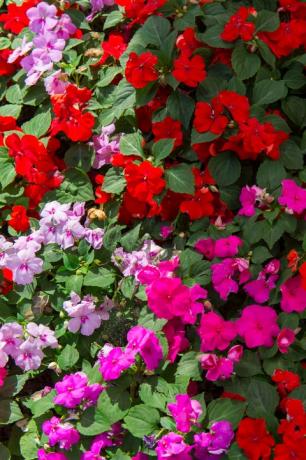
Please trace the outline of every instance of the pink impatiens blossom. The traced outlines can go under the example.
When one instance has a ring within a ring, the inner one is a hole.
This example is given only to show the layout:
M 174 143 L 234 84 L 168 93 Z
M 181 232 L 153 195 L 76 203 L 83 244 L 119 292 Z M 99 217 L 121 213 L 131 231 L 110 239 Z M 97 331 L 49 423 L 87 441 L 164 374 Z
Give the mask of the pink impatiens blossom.
M 38 457 L 38 460 L 68 460 L 66 456 L 62 453 L 52 452 L 47 452 L 43 449 L 39 449 L 37 453 Z
M 143 359 L 146 365 L 147 369 L 152 371 L 158 367 L 163 357 L 163 353 L 161 345 L 157 337 L 154 332 L 145 328 L 141 326 L 136 326 L 129 330 L 127 337 L 128 343 L 126 350 L 127 352 L 132 351 L 135 353 L 139 353 Z
M 239 285 L 244 283 L 249 280 L 250 276 L 249 267 L 249 260 L 242 258 L 225 258 L 222 262 L 211 265 L 212 277 L 212 283 L 214 288 L 218 293 L 222 300 L 227 300 L 230 293 L 237 293 L 239 289 Z
M 198 332 L 201 338 L 201 351 L 225 350 L 229 345 L 231 341 L 235 338 L 237 333 L 236 328 L 234 323 L 230 321 L 225 321 L 221 316 L 214 312 L 203 313 L 201 320 L 200 326 Z
M 254 185 L 252 186 L 246 186 L 242 187 L 240 195 L 240 200 L 242 207 L 237 214 L 247 217 L 252 217 L 255 213 L 255 207 L 263 208 L 267 207 L 274 199 L 271 195 L 267 194 L 265 189 L 261 189 L 260 187 Z
M 5 379 L 7 375 L 7 371 L 4 367 L 0 367 L 0 388 L 4 385 Z
M 58 342 L 55 336 L 55 333 L 48 327 L 41 324 L 39 325 L 35 324 L 37 323 L 30 322 L 27 326 L 27 331 L 35 340 L 39 347 L 43 348 L 48 347 L 53 348 L 57 348 L 58 346 Z
M 170 432 L 162 437 L 157 444 L 156 451 L 158 460 L 191 460 L 190 452 L 192 447 L 187 445 L 184 441 L 183 437 L 173 432 Z
M 234 366 L 233 362 L 231 359 L 224 357 L 220 357 L 212 353 L 202 354 L 200 359 L 201 367 L 208 372 L 206 374 L 206 379 L 211 381 L 215 381 L 220 379 L 223 380 L 228 379 L 233 374 Z
M 119 347 L 113 347 L 108 345 L 103 347 L 99 355 L 99 362 L 100 366 L 99 369 L 105 381 L 115 380 L 115 379 L 119 378 L 122 372 L 130 367 L 135 361 L 135 352 L 132 350 L 125 350 Z
M 24 249 L 10 256 L 7 262 L 7 268 L 11 269 L 13 273 L 13 280 L 18 284 L 24 285 L 29 284 L 33 281 L 35 275 L 41 273 L 43 270 L 43 260 L 35 256 L 35 253 L 30 249 Z
M 257 279 L 249 282 L 245 284 L 243 288 L 248 295 L 253 298 L 254 301 L 261 304 L 267 302 L 270 296 L 270 291 L 275 288 L 277 279 L 278 280 L 279 276 L 277 274 L 280 268 L 280 263 L 277 259 L 273 259 L 267 264 L 259 274 Z
M 228 257 L 232 257 L 238 254 L 239 248 L 243 243 L 241 239 L 234 235 L 227 237 L 218 239 L 216 241 L 211 238 L 201 239 L 196 243 L 195 248 L 209 260 L 211 260 L 215 257 L 223 258 Z
M 288 328 L 283 328 L 279 333 L 277 337 L 277 345 L 280 352 L 284 354 L 284 353 L 288 353 L 290 345 L 295 342 L 295 335 L 294 331 Z
M 234 431 L 232 426 L 230 422 L 226 420 L 221 420 L 211 424 L 209 433 L 203 433 L 195 434 L 194 438 L 195 444 L 195 456 L 197 460 L 217 460 L 221 459 L 223 455 L 229 448 L 234 437 Z
M 293 180 L 289 179 L 282 180 L 282 192 L 278 200 L 281 205 L 286 207 L 290 213 L 302 214 L 306 209 L 306 190 L 296 184 Z
M 26 371 L 38 369 L 40 367 L 42 359 L 43 359 L 44 355 L 39 346 L 35 340 L 29 338 L 20 345 L 18 353 L 15 357 L 15 363 L 22 369 Z
M 169 403 L 167 406 L 170 412 L 176 423 L 177 430 L 184 433 L 188 433 L 190 430 L 192 425 L 197 424 L 198 420 L 201 416 L 203 412 L 201 405 L 198 401 L 192 399 L 186 394 L 178 394 L 175 398 L 177 403 Z
M 211 238 L 207 238 L 203 239 L 199 239 L 195 245 L 195 249 L 203 255 L 206 259 L 211 260 L 215 257 L 215 241 Z
M 71 319 L 69 320 L 68 325 L 68 331 L 75 333 L 80 330 L 81 335 L 89 336 L 92 335 L 95 330 L 100 327 L 102 319 L 101 314 L 96 309 L 94 302 L 94 300 L 91 295 L 85 295 L 82 300 L 76 293 L 72 292 L 71 295 L 71 299 L 63 303 L 63 308 L 68 314 Z
M 238 333 L 244 340 L 248 348 L 255 348 L 260 346 L 269 347 L 273 346 L 274 342 L 274 338 L 279 334 L 279 327 L 277 323 L 277 314 L 273 308 L 256 305 L 249 305 L 243 309 L 241 317 L 236 322 Z
M 107 460 L 101 455 L 101 451 L 108 447 L 117 446 L 122 444 L 123 434 L 121 423 L 118 422 L 112 425 L 111 429 L 107 431 L 102 433 L 94 438 L 93 442 L 91 443 L 90 450 L 81 455 L 81 460 Z
M 169 348 L 167 359 L 172 363 L 174 362 L 178 354 L 188 348 L 190 344 L 188 340 L 185 335 L 185 327 L 182 321 L 179 318 L 175 318 L 167 322 L 167 324 L 163 327 L 163 331 L 166 337 L 168 344 L 168 350 Z
M 55 384 L 55 389 L 57 394 L 54 399 L 55 403 L 70 409 L 74 408 L 82 403 L 86 400 L 86 406 L 90 405 L 96 402 L 100 394 L 104 389 L 101 385 L 97 384 L 88 385 L 88 379 L 85 373 L 81 372 L 76 372 L 76 373 L 64 376 L 63 380 Z
M 287 313 L 294 312 L 302 313 L 306 308 L 306 296 L 305 291 L 302 286 L 302 279 L 300 275 L 298 275 L 288 279 L 285 283 L 281 285 L 280 289 L 281 295 L 281 300 L 280 305 L 281 309 Z
M 49 420 L 45 421 L 42 426 L 43 433 L 49 438 L 49 443 L 51 447 L 55 446 L 57 443 L 61 449 L 68 450 L 75 444 L 79 442 L 80 438 L 79 432 L 74 428 L 72 424 L 66 422 L 62 422 L 60 418 L 54 416 Z

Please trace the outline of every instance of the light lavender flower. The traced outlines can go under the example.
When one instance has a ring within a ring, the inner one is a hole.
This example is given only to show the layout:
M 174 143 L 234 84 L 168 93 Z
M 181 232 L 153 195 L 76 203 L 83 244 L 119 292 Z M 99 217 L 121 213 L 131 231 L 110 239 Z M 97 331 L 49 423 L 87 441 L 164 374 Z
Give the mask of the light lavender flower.
M 43 269 L 43 260 L 35 256 L 35 253 L 30 249 L 24 249 L 10 256 L 7 263 L 7 267 L 11 269 L 13 273 L 13 280 L 18 284 L 24 285 L 29 284 L 33 281 L 34 275 L 41 273 Z
M 90 15 L 89 15 L 85 18 L 89 21 L 93 20 L 94 16 L 101 11 L 102 11 L 105 6 L 111 6 L 115 4 L 114 0 L 90 0 L 92 10 L 91 11 Z
M 46 204 L 40 214 L 41 216 L 40 224 L 44 224 L 48 223 L 57 224 L 64 223 L 66 222 L 68 218 L 68 214 L 67 213 L 69 210 L 71 205 L 69 204 L 61 204 L 56 201 L 53 201 Z
M 13 356 L 15 356 L 22 341 L 23 334 L 23 330 L 22 326 L 15 322 L 7 323 L 2 326 L 0 330 L 0 336 L 1 350 L 7 354 Z
M 95 249 L 100 249 L 102 246 L 103 242 L 104 230 L 100 228 L 93 229 L 87 228 L 85 231 L 84 236 L 85 240 Z
M 44 355 L 42 351 L 37 342 L 29 338 L 20 345 L 18 353 L 15 357 L 15 363 L 22 369 L 26 371 L 38 369 L 40 367 L 42 359 L 43 359 Z
M 12 253 L 12 248 L 13 244 L 12 243 L 7 241 L 1 234 L 0 236 L 0 268 L 5 268 L 8 260 L 9 254 L 11 251 Z
M 49 95 L 53 95 L 64 94 L 67 86 L 68 86 L 68 81 L 66 81 L 65 76 L 60 70 L 59 70 L 46 77 L 44 80 L 45 89 Z
M 50 30 L 54 28 L 57 24 L 58 20 L 56 16 L 57 12 L 57 8 L 53 5 L 51 5 L 45 2 L 40 2 L 36 7 L 28 8 L 27 15 L 30 21 L 29 26 L 31 31 L 37 34 L 44 32 L 46 30 Z
M 102 319 L 96 310 L 96 308 L 93 299 L 90 295 L 85 296 L 82 300 L 72 292 L 71 300 L 64 302 L 63 306 L 64 310 L 68 313 L 69 317 L 71 318 L 68 323 L 68 331 L 75 333 L 80 330 L 81 335 L 90 336 L 94 331 L 94 330 L 100 327 Z
M 55 333 L 48 327 L 41 324 L 37 325 L 36 323 L 30 322 L 28 324 L 26 329 L 29 334 L 34 338 L 37 345 L 41 348 L 49 347 L 52 348 L 57 348 L 58 346 L 58 342 L 55 336 Z
M 110 125 L 103 127 L 101 131 L 101 134 L 93 136 L 91 144 L 95 150 L 96 154 L 93 164 L 93 168 L 98 169 L 106 164 L 110 164 L 113 154 L 118 153 L 120 150 L 119 146 L 120 142 L 120 135 L 115 136 L 111 141 L 110 137 L 115 131 L 115 124 L 110 124 Z

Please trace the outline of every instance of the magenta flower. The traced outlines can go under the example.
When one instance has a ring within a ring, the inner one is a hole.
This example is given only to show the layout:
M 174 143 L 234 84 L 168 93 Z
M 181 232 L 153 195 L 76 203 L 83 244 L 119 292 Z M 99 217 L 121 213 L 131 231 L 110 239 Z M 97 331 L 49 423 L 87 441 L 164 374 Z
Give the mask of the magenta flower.
M 196 459 L 201 460 L 206 460 L 213 459 L 217 460 L 221 459 L 221 456 L 226 453 L 229 448 L 234 437 L 234 432 L 232 426 L 230 422 L 226 420 L 220 420 L 222 421 L 214 422 L 210 427 L 210 431 L 207 433 L 199 433 L 194 436 L 195 446 L 195 455 Z
M 212 277 L 212 283 L 214 288 L 218 293 L 222 300 L 227 300 L 230 293 L 237 293 L 239 289 L 239 285 L 246 282 L 250 277 L 249 267 L 249 263 L 247 259 L 239 258 L 227 258 L 222 261 L 218 263 L 211 265 Z
M 69 450 L 73 445 L 79 442 L 80 438 L 79 432 L 74 428 L 72 424 L 65 422 L 61 422 L 60 418 L 54 416 L 49 420 L 47 420 L 43 423 L 42 428 L 43 433 L 49 438 L 49 443 L 51 447 L 52 447 L 58 444 L 61 449 Z
M 248 348 L 255 348 L 261 346 L 269 347 L 273 346 L 274 338 L 279 334 L 279 327 L 277 323 L 277 314 L 273 308 L 256 305 L 251 305 L 244 308 L 241 316 L 236 322 L 238 333 L 244 340 Z
M 211 353 L 207 354 L 203 354 L 200 359 L 201 367 L 208 372 L 206 374 L 206 379 L 211 381 L 215 381 L 220 379 L 223 380 L 230 378 L 232 374 L 234 369 L 234 365 L 232 360 L 228 358 L 223 357 L 219 357 L 214 354 Z
M 215 241 L 215 256 L 218 257 L 223 258 L 228 257 L 232 257 L 238 254 L 239 248 L 241 245 L 242 247 L 243 242 L 239 237 L 235 236 L 228 236 L 230 237 L 222 238 L 220 239 Z
M 145 328 L 141 326 L 135 326 L 128 332 L 127 337 L 128 343 L 126 351 L 130 351 L 135 353 L 139 353 L 143 359 L 146 365 L 147 369 L 152 371 L 158 367 L 163 357 L 163 353 L 161 345 L 157 337 L 154 332 Z
M 195 249 L 203 255 L 206 259 L 211 260 L 215 257 L 215 241 L 211 238 L 207 238 L 203 239 L 199 239 L 195 245 Z
M 278 348 L 281 353 L 288 353 L 290 345 L 295 342 L 295 335 L 294 331 L 288 328 L 283 328 L 279 333 L 277 337 L 277 344 Z
M 174 362 L 178 354 L 188 348 L 190 344 L 185 335 L 185 327 L 180 318 L 175 318 L 167 322 L 163 329 L 165 335 L 167 340 L 169 349 L 167 359 L 172 363 Z
M 281 295 L 281 299 L 280 306 L 282 310 L 288 313 L 292 312 L 296 312 L 301 313 L 306 309 L 306 300 L 305 289 L 303 289 L 301 281 L 301 277 L 302 276 L 298 275 L 288 279 L 285 283 L 281 285 L 280 289 Z
M 38 460 L 68 460 L 66 456 L 62 453 L 51 452 L 47 452 L 43 449 L 39 449 L 37 453 L 38 455 Z
M 108 447 L 117 446 L 122 443 L 123 435 L 121 423 L 117 422 L 117 423 L 113 424 L 110 430 L 102 433 L 94 438 L 94 440 L 91 445 L 90 450 L 86 452 L 82 455 L 81 460 L 105 460 L 100 451 Z
M 104 346 L 99 356 L 99 362 L 100 366 L 99 369 L 105 381 L 115 380 L 115 379 L 119 378 L 122 372 L 130 367 L 135 361 L 135 352 L 131 350 L 124 350 L 119 347 L 114 347 Z
M 55 389 L 57 394 L 54 399 L 54 402 L 57 404 L 71 409 L 77 406 L 81 403 L 85 396 L 85 391 L 88 384 L 88 379 L 85 373 L 81 372 L 77 372 L 77 373 L 64 376 L 63 380 L 55 384 Z
M 170 412 L 176 423 L 177 430 L 184 433 L 188 433 L 193 425 L 197 423 L 203 412 L 201 405 L 198 401 L 192 399 L 186 394 L 178 394 L 175 398 L 177 403 L 169 403 L 167 406 Z
M 219 315 L 214 312 L 210 312 L 202 315 L 200 326 L 198 332 L 201 338 L 201 351 L 225 350 L 229 345 L 232 340 L 236 337 L 237 333 L 236 328 L 234 323 L 230 321 L 226 321 Z
M 296 184 L 293 180 L 289 179 L 282 180 L 282 192 L 278 200 L 281 205 L 286 207 L 290 213 L 302 214 L 306 209 L 306 190 Z
M 156 449 L 157 457 L 158 460 L 191 460 L 190 452 L 192 447 L 187 445 L 184 441 L 184 439 L 182 436 L 172 432 L 170 432 L 162 437 L 158 442 Z

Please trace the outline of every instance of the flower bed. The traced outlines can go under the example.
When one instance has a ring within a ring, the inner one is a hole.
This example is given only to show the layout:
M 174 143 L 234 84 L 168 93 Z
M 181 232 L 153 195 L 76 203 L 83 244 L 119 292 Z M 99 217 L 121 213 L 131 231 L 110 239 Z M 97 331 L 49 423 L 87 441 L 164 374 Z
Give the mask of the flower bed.
M 13 460 L 143 460 L 304 459 L 306 448 L 306 339 L 305 335 L 306 287 L 306 171 L 304 167 L 306 114 L 305 87 L 306 3 L 298 0 L 261 1 L 105 0 L 44 2 L 29 0 L 1 2 L 0 73 L 0 198 L 1 202 L 0 269 L 0 459 Z

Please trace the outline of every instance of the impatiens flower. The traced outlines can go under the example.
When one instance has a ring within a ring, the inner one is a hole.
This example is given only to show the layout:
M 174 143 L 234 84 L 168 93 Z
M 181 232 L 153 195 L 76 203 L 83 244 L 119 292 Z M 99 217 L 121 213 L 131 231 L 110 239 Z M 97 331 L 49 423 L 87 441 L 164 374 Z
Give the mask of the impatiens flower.
M 192 57 L 183 54 L 174 61 L 174 68 L 172 74 L 176 80 L 183 83 L 188 86 L 195 87 L 206 78 L 205 61 L 200 55 L 195 55 Z
M 100 327 L 102 319 L 96 309 L 93 299 L 90 295 L 85 296 L 82 300 L 75 293 L 71 293 L 71 300 L 64 302 L 63 306 L 64 310 L 68 313 L 69 317 L 71 318 L 68 323 L 68 331 L 75 333 L 80 330 L 82 335 L 89 336 L 93 334 L 94 330 Z
M 104 7 L 111 6 L 115 4 L 114 0 L 90 0 L 90 4 L 92 9 L 90 15 L 88 15 L 86 19 L 89 21 L 92 21 L 95 15 L 103 10 Z
M 60 418 L 54 416 L 49 420 L 47 420 L 43 423 L 42 428 L 43 432 L 49 439 L 48 441 L 51 447 L 55 446 L 57 443 L 61 449 L 69 450 L 74 444 L 79 442 L 80 437 L 79 433 L 73 426 L 73 425 L 67 422 L 62 422 Z
M 249 117 L 250 111 L 250 105 L 249 101 L 247 97 L 239 94 L 237 92 L 226 90 L 224 90 L 219 93 L 217 97 L 221 104 L 225 107 L 226 111 L 230 112 L 232 119 L 238 123 L 246 122 Z
M 64 74 L 59 70 L 53 73 L 44 79 L 44 83 L 46 90 L 47 91 L 49 95 L 54 96 L 52 95 L 64 94 L 67 87 L 69 83 L 67 81 L 66 75 Z
M 256 207 L 260 208 L 268 205 L 272 202 L 274 198 L 266 193 L 266 190 L 260 188 L 256 186 L 246 186 L 241 189 L 240 197 L 239 198 L 242 206 L 238 213 L 240 215 L 248 217 L 252 217 L 255 213 Z
M 0 388 L 4 385 L 5 379 L 7 375 L 7 371 L 4 367 L 0 367 Z
M 220 258 L 227 257 L 232 257 L 236 255 L 237 255 L 240 246 L 242 246 L 243 242 L 239 237 L 235 236 L 230 236 L 228 237 L 219 239 L 215 241 L 215 256 Z
M 156 449 L 157 457 L 158 460 L 191 460 L 190 452 L 192 447 L 187 445 L 184 441 L 184 439 L 182 436 L 172 432 L 170 432 L 162 437 L 158 442 Z
M 27 15 L 30 20 L 30 24 L 29 27 L 31 31 L 35 33 L 39 33 L 45 30 L 51 30 L 56 26 L 57 22 L 56 13 L 57 15 L 57 9 L 54 5 L 50 5 L 45 2 L 40 2 L 36 7 L 28 8 Z
M 14 205 L 10 214 L 10 218 L 8 222 L 8 224 L 18 232 L 25 232 L 29 229 L 30 225 L 28 216 L 27 215 L 27 210 L 24 206 L 20 205 Z
M 135 359 L 135 354 L 133 350 L 124 350 L 119 347 L 114 347 L 104 346 L 101 351 L 99 357 L 99 369 L 105 381 L 115 380 L 119 378 L 122 372 L 130 367 L 134 363 Z
M 305 262 L 300 266 L 299 271 L 299 273 L 301 277 L 301 281 L 302 287 L 306 292 L 306 262 Z M 1 259 L 1 253 L 0 255 L 0 261 Z
M 198 420 L 201 416 L 203 411 L 201 405 L 198 401 L 190 399 L 190 397 L 186 394 L 178 394 L 175 398 L 177 403 L 169 403 L 167 406 L 170 412 L 176 423 L 177 430 L 184 433 L 188 433 L 191 429 L 192 425 L 197 424 Z
M 293 330 L 287 328 L 283 328 L 277 337 L 277 344 L 278 348 L 281 353 L 288 353 L 290 345 L 295 342 L 295 334 Z
M 13 274 L 13 280 L 18 284 L 24 285 L 29 284 L 33 281 L 35 275 L 41 273 L 43 269 L 43 260 L 35 256 L 35 253 L 30 249 L 23 249 L 10 257 L 7 263 L 7 267 L 12 270 Z
M 306 308 L 306 299 L 305 290 L 302 286 L 302 279 L 300 275 L 298 275 L 288 279 L 285 283 L 281 285 L 280 289 L 281 295 L 281 301 L 280 303 L 281 309 L 287 313 L 295 312 L 302 313 Z
M 228 118 L 223 114 L 224 108 L 222 104 L 217 100 L 213 99 L 210 104 L 206 102 L 197 102 L 195 110 L 194 126 L 197 131 L 202 133 L 209 131 L 215 134 L 222 134 L 229 122 Z
M 277 324 L 277 314 L 273 308 L 269 307 L 264 307 L 257 305 L 249 305 L 243 309 L 241 317 L 236 322 L 238 333 L 244 340 L 248 348 L 255 348 L 260 346 L 269 347 L 273 346 L 274 342 L 274 338 L 279 334 L 279 327 Z
M 114 124 L 110 124 L 110 125 L 103 127 L 100 134 L 93 136 L 91 144 L 95 151 L 96 155 L 93 164 L 93 168 L 99 169 L 106 164 L 111 163 L 111 159 L 114 154 L 120 151 L 119 147 L 120 135 L 113 136 L 113 138 L 109 137 L 114 133 L 116 128 Z
M 128 331 L 127 337 L 128 343 L 126 348 L 127 352 L 132 351 L 140 354 L 144 361 L 148 370 L 154 370 L 159 366 L 160 362 L 163 357 L 163 353 L 161 345 L 157 337 L 154 332 L 147 329 L 141 326 L 135 326 Z
M 259 33 L 260 39 L 264 41 L 268 46 L 276 57 L 280 58 L 284 56 L 287 56 L 300 47 L 305 44 L 305 21 L 299 17 L 296 19 L 287 20 L 280 23 L 279 27 L 275 31 L 271 32 L 263 32 Z
M 104 388 L 100 384 L 96 384 L 88 385 L 88 379 L 85 373 L 81 372 L 75 372 L 77 373 L 64 376 L 63 380 L 55 384 L 55 389 L 57 393 L 54 399 L 54 402 L 59 405 L 63 406 L 69 409 L 72 409 L 84 402 L 86 403 L 86 408 L 96 402 L 100 394 Z
M 266 423 L 264 419 L 243 418 L 239 424 L 237 433 L 236 438 L 238 445 L 244 452 L 248 459 L 253 460 L 270 460 L 271 450 L 275 443 L 274 439 L 268 432 L 266 427 Z
M 221 350 L 225 350 L 229 345 L 231 341 L 235 338 L 237 333 L 236 328 L 234 323 L 230 321 L 226 321 L 219 315 L 214 312 L 209 312 L 202 314 L 200 326 L 198 332 L 201 338 L 201 351 L 207 352 L 208 351 Z
M 36 323 L 30 322 L 29 324 L 28 322 L 26 329 L 29 334 L 34 338 L 35 338 L 36 343 L 42 348 L 48 347 L 53 348 L 57 348 L 58 346 L 58 342 L 55 336 L 55 333 L 49 327 L 45 326 L 42 324 L 37 325 Z
M 230 422 L 226 420 L 221 420 L 211 424 L 209 433 L 203 433 L 195 434 L 194 438 L 195 446 L 195 456 L 197 460 L 204 460 L 213 459 L 217 460 L 222 458 L 221 456 L 228 450 L 234 437 L 234 432 L 232 426 Z
M 21 325 L 16 322 L 11 322 L 13 323 L 8 323 L 3 325 L 0 329 L 0 336 L 1 350 L 10 355 L 15 356 L 18 349 L 22 342 L 23 333 L 23 329 Z
M 7 6 L 7 12 L 0 15 L 0 22 L 4 22 L 3 28 L 13 33 L 18 35 L 24 28 L 28 26 L 29 22 L 29 19 L 27 15 L 27 11 L 33 6 L 37 3 L 37 0 L 28 0 L 21 3 L 23 4 L 9 3 Z
M 273 374 L 272 377 L 272 381 L 276 383 L 277 384 L 277 388 L 279 393 L 282 398 L 286 397 L 290 392 L 297 388 L 301 385 L 301 383 L 299 375 L 294 373 L 290 371 L 280 369 L 276 369 Z
M 158 61 L 157 57 L 149 51 L 148 51 L 138 55 L 134 52 L 130 53 L 129 58 L 126 64 L 125 72 L 125 76 L 128 82 L 137 89 L 143 88 L 149 84 L 149 83 L 157 80 L 159 75 L 156 69 L 156 65 Z
M 246 282 L 250 277 L 249 266 L 249 262 L 247 259 L 239 258 L 225 258 L 222 262 L 211 265 L 212 277 L 212 283 L 214 288 L 220 295 L 221 299 L 226 300 L 230 293 L 237 293 L 239 289 L 239 285 Z
M 38 369 L 40 367 L 42 359 L 43 359 L 44 355 L 41 349 L 36 341 L 32 339 L 28 339 L 19 346 L 19 350 L 15 357 L 15 363 L 22 369 L 26 371 Z
M 62 453 L 51 452 L 47 452 L 43 449 L 39 449 L 37 453 L 38 457 L 38 460 L 68 460 L 66 456 Z
M 233 373 L 234 367 L 233 361 L 229 358 L 221 357 L 211 353 L 202 354 L 200 359 L 201 367 L 207 371 L 205 376 L 207 380 L 213 381 L 220 380 L 218 379 L 224 380 L 230 378 Z
M 178 354 L 187 349 L 190 345 L 188 340 L 185 335 L 185 329 L 184 325 L 180 319 L 181 318 L 175 318 L 167 322 L 167 324 L 163 327 L 163 331 L 166 337 L 168 344 L 169 349 L 167 359 L 172 363 L 174 362 Z
M 174 139 L 174 148 L 178 147 L 183 144 L 183 139 L 182 126 L 180 121 L 175 120 L 168 116 L 161 121 L 152 123 L 152 131 L 154 135 L 156 141 L 163 139 Z
M 287 208 L 289 212 L 298 214 L 302 214 L 306 209 L 306 190 L 296 184 L 294 180 L 288 179 L 282 180 L 282 192 L 278 200 L 279 203 Z
M 251 22 L 248 22 L 250 15 L 255 14 L 255 9 L 242 6 L 235 14 L 231 16 L 228 22 L 225 26 L 223 31 L 221 34 L 221 38 L 225 41 L 231 42 L 236 40 L 240 38 L 245 41 L 251 40 L 255 31 L 255 24 Z

